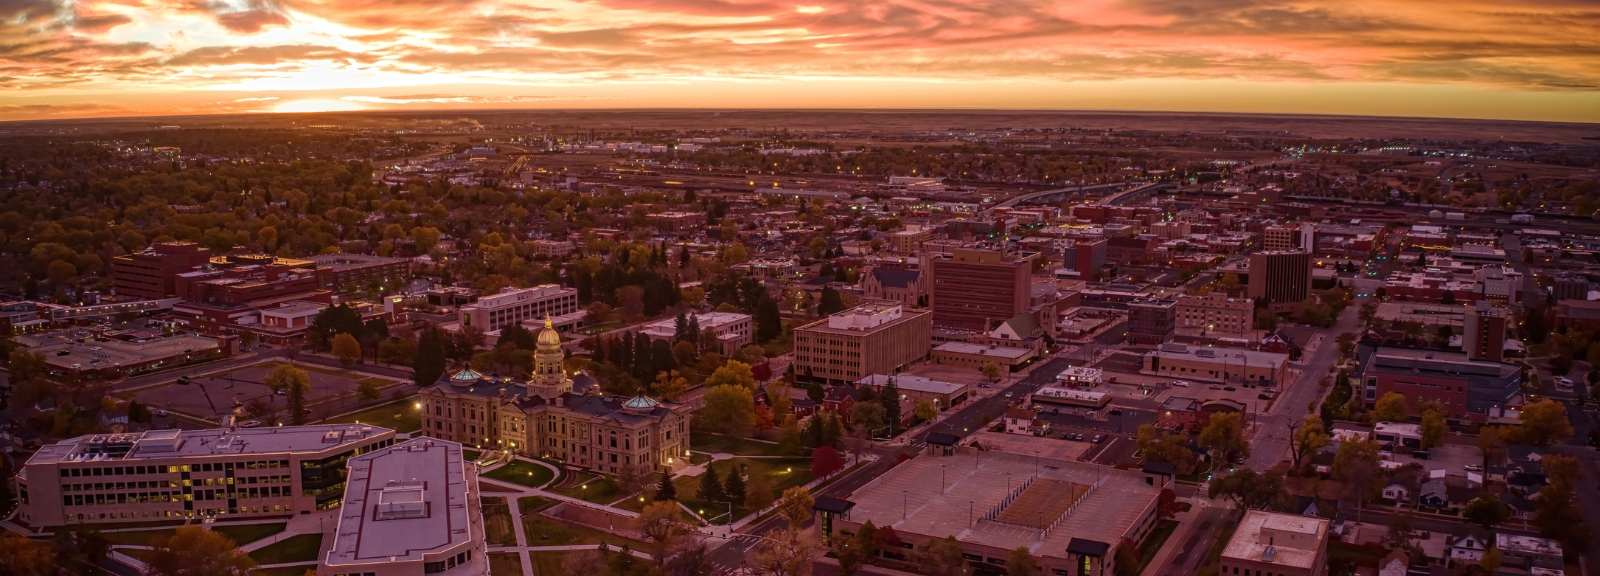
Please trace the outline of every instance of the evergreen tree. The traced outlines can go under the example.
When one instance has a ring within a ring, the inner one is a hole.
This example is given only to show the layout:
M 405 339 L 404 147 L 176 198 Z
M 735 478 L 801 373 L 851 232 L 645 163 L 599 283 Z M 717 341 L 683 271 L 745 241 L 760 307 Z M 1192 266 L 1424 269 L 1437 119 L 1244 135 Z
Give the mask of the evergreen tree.
M 685 246 L 680 249 L 679 260 L 680 266 L 689 266 L 691 263 L 691 252 L 687 246 Z
M 603 363 L 607 361 L 607 355 L 609 343 L 609 339 L 600 338 L 595 340 L 594 344 L 595 348 L 591 356 L 592 361 L 599 363 Z
M 838 414 L 833 412 L 824 412 L 819 415 L 824 416 L 822 429 L 821 446 L 832 446 L 837 447 L 839 439 L 843 436 L 843 429 L 842 420 Z
M 777 302 L 763 293 L 756 307 L 755 321 L 756 339 L 758 343 L 766 343 L 776 338 L 782 334 L 781 318 Z
M 736 506 L 742 506 L 746 499 L 746 485 L 741 473 L 742 466 L 735 461 L 731 467 L 725 482 L 723 483 L 724 501 L 733 503 Z
M 650 372 L 654 364 L 650 342 L 650 338 L 642 333 L 636 333 L 633 342 L 633 356 L 634 364 L 632 374 L 636 379 L 643 381 L 653 380 L 654 374 Z
M 436 327 L 431 326 L 423 330 L 419 340 L 413 365 L 413 375 L 414 383 L 419 387 L 432 385 L 444 374 L 446 366 L 446 355 L 444 337 Z
M 898 433 L 901 420 L 901 411 L 900 394 L 893 378 L 891 376 L 879 395 L 879 402 L 884 408 L 885 421 L 889 426 L 889 436 L 892 437 Z
M 700 500 L 708 502 L 714 502 L 721 501 L 724 494 L 723 487 L 714 468 L 708 463 L 706 470 L 701 477 L 697 495 Z
M 824 433 L 821 412 L 808 419 L 804 436 L 808 447 L 815 448 L 823 445 Z
M 631 372 L 634 363 L 633 348 L 628 336 L 625 334 L 620 338 L 613 339 L 612 343 L 614 347 L 611 356 L 615 361 L 616 366 L 621 370 L 627 372 Z
M 502 327 L 499 343 L 508 343 L 521 350 L 532 350 L 536 348 L 536 337 L 531 331 L 524 327 L 519 323 L 513 323 Z
M 673 342 L 681 341 L 689 339 L 687 332 L 689 328 L 687 319 L 684 313 L 680 313 L 675 317 Z
M 654 495 L 654 501 L 661 501 L 676 500 L 676 488 L 669 473 L 664 469 Z
M 820 301 L 818 307 L 818 315 L 825 317 L 843 310 L 844 306 L 842 298 L 839 292 L 831 287 L 825 287 L 822 291 Z
M 650 342 L 650 354 L 652 362 L 652 367 L 651 378 L 653 379 L 655 374 L 673 370 L 678 368 L 677 362 L 671 350 L 671 345 L 664 339 L 662 340 L 654 340 Z
M 690 315 L 687 320 L 686 339 L 692 344 L 699 345 L 701 330 L 698 320 L 698 315 Z

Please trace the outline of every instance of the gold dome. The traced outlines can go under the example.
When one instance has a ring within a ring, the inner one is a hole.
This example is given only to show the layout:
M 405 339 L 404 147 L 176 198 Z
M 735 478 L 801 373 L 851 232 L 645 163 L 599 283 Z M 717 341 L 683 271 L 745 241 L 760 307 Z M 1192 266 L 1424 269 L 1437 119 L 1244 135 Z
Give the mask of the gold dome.
M 553 326 L 551 318 L 547 315 L 543 329 L 537 337 L 537 345 L 541 347 L 550 346 L 559 346 L 561 342 L 559 334 Z

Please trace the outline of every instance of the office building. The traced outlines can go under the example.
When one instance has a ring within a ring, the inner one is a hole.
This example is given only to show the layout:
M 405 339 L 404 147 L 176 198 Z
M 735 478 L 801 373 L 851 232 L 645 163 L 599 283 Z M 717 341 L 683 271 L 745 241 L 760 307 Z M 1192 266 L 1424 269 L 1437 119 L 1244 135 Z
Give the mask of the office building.
M 918 253 L 923 242 L 933 239 L 933 229 L 919 225 L 913 224 L 889 234 L 890 246 L 899 254 L 908 255 Z
M 957 249 L 951 257 L 934 258 L 931 262 L 932 282 L 930 292 L 933 325 L 942 328 L 968 330 L 988 330 L 996 323 L 1028 311 L 1031 297 L 1031 267 L 1034 256 L 987 250 Z
M 1590 284 L 1587 278 L 1567 275 L 1555 277 L 1552 290 L 1552 298 L 1558 302 L 1564 300 L 1588 300 L 1588 295 Z
M 970 448 L 957 448 L 942 456 L 918 457 L 895 467 L 845 500 L 819 498 L 815 508 L 828 516 L 818 523 L 824 533 L 852 534 L 870 520 L 875 526 L 892 526 L 902 545 L 881 547 L 877 554 L 893 560 L 920 556 L 932 541 L 954 536 L 961 549 L 968 569 L 1002 566 L 1013 549 L 1026 546 L 1037 558 L 1041 573 L 1077 576 L 1110 576 L 1113 572 L 1116 547 L 1141 542 L 1158 523 L 1157 502 L 1163 487 L 1148 482 L 1144 473 L 1081 462 Z
M 409 576 L 428 574 L 475 576 L 489 573 L 485 527 L 480 503 L 477 467 L 464 459 L 461 444 L 430 438 L 418 438 L 349 459 L 343 505 L 329 551 L 321 558 L 316 573 L 337 576 Z
M 46 527 L 221 517 L 282 517 L 338 507 L 344 494 L 346 460 L 394 443 L 392 430 L 359 424 L 338 424 L 244 429 L 156 430 L 139 433 L 85 435 L 43 447 L 28 460 L 17 477 L 21 522 Z
M 1094 272 L 1104 267 L 1107 261 L 1107 251 L 1108 241 L 1104 238 L 1096 238 L 1073 241 L 1067 241 L 1071 244 L 1062 248 L 1062 256 L 1065 267 L 1078 271 L 1083 279 L 1092 281 Z
M 571 241 L 561 240 L 540 239 L 530 243 L 535 256 L 547 258 L 563 258 L 570 254 L 575 250 L 575 246 Z
M 1492 305 L 1484 300 L 1465 305 L 1467 313 L 1464 317 L 1464 326 L 1462 346 L 1470 359 L 1499 362 L 1504 359 L 1504 348 L 1506 337 L 1512 318 L 1508 309 Z
M 798 379 L 832 384 L 852 383 L 873 374 L 894 374 L 913 363 L 927 358 L 931 346 L 932 312 L 906 309 L 898 305 L 870 302 L 794 329 L 794 371 Z
M 700 212 L 663 212 L 649 215 L 648 219 L 659 231 L 664 232 L 679 233 L 699 229 L 704 227 L 706 215 Z
M 676 470 L 687 464 L 689 406 L 640 396 L 629 398 L 600 396 L 594 379 L 582 374 L 569 375 L 564 371 L 560 336 L 549 322 L 537 337 L 533 372 L 524 379 L 483 375 L 468 367 L 442 376 L 437 383 L 420 390 L 423 429 L 418 433 L 480 448 L 505 449 L 528 457 L 547 458 L 602 474 L 653 474 L 663 470 Z
M 550 316 L 558 316 L 579 312 L 577 290 L 552 284 L 526 288 L 507 287 L 497 294 L 481 297 L 475 302 L 461 307 L 458 311 L 460 324 L 463 329 L 476 328 L 487 332 L 497 330 L 505 326 L 531 319 L 535 320 Z
M 119 295 L 148 299 L 159 299 L 178 296 L 174 279 L 177 273 L 189 271 L 210 261 L 211 251 L 192 242 L 167 242 L 157 244 L 140 251 L 112 258 L 113 291 Z
M 1189 331 L 1198 331 L 1202 334 L 1247 335 L 1253 328 L 1254 307 L 1250 300 L 1241 298 L 1231 298 L 1226 293 L 1214 292 L 1205 296 L 1177 295 L 1176 325 L 1178 329 Z
M 350 254 L 324 254 L 304 258 L 316 266 L 324 288 L 335 290 L 362 290 L 375 286 L 392 292 L 410 283 L 412 276 L 411 260 L 372 255 Z
M 1447 418 L 1480 422 L 1485 421 L 1490 408 L 1501 407 L 1521 392 L 1521 370 L 1517 364 L 1470 358 L 1467 353 L 1392 347 L 1363 343 L 1359 346 L 1358 391 L 1368 409 L 1374 407 L 1378 399 L 1392 391 L 1405 397 L 1410 414 L 1417 417 L 1423 404 L 1433 402 L 1444 407 Z
M 1325 574 L 1329 542 L 1329 519 L 1257 510 L 1248 510 L 1222 552 L 1220 560 L 1221 574 L 1244 574 L 1286 576 L 1321 576 Z
M 696 337 L 702 337 L 708 332 L 716 341 L 715 345 L 709 342 L 698 342 L 703 350 L 716 350 L 724 356 L 731 356 L 743 347 L 753 343 L 752 316 L 740 313 L 713 312 L 701 314 L 690 314 L 686 320 L 693 319 L 692 327 L 698 327 L 700 333 Z M 671 343 L 677 334 L 676 317 L 642 325 L 640 332 L 653 339 L 665 340 Z
M 1248 297 L 1252 300 L 1264 299 L 1272 313 L 1294 315 L 1298 313 L 1301 303 L 1310 297 L 1311 283 L 1311 254 L 1299 251 L 1266 251 L 1251 254 L 1249 260 Z
M 903 400 L 909 401 L 913 406 L 919 401 L 927 401 L 937 409 L 942 410 L 961 404 L 966 400 L 972 391 L 971 385 L 940 381 L 913 375 L 903 375 L 893 376 L 881 374 L 875 374 L 859 380 L 855 383 L 858 388 L 863 386 L 868 387 L 879 393 L 892 381 L 901 394 Z
M 1140 373 L 1176 379 L 1253 386 L 1272 386 L 1283 382 L 1288 370 L 1289 359 L 1288 354 L 1245 349 L 1198 347 L 1182 344 L 1170 343 L 1145 354 Z
M 1129 316 L 1127 337 L 1131 343 L 1147 345 L 1156 345 L 1171 341 L 1175 332 L 1177 313 L 1177 301 L 1172 299 L 1144 298 L 1128 303 Z

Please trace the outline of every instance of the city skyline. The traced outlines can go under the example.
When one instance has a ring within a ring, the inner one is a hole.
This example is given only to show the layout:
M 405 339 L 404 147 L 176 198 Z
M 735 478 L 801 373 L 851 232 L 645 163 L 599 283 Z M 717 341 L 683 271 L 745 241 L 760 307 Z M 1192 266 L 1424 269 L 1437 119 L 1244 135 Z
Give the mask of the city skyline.
M 1179 111 L 1446 117 L 1583 122 L 1600 122 L 1600 44 L 1594 7 L 1576 0 L 1516 8 L 1473 0 L 1442 9 L 1422 2 L 1127 1 L 1007 2 L 683 2 L 671 0 L 610 0 L 590 3 L 471 0 L 443 3 L 281 1 L 195 2 L 32 0 L 0 7 L 0 37 L 5 39 L 0 120 L 267 112 L 545 108 L 900 108 Z

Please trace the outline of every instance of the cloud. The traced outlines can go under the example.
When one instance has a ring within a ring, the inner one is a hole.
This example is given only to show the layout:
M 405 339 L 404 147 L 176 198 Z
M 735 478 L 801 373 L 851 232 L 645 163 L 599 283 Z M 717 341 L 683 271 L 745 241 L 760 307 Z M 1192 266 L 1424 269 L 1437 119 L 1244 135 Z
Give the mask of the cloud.
M 259 10 L 252 10 L 248 11 L 235 12 L 219 15 L 217 19 L 218 24 L 231 31 L 244 34 L 257 34 L 264 28 L 270 26 L 287 26 L 291 23 L 286 17 L 278 13 Z
M 93 16 L 76 16 L 73 20 L 72 26 L 75 30 L 92 34 L 102 34 L 118 26 L 133 23 L 132 19 L 126 15 L 116 14 Z

